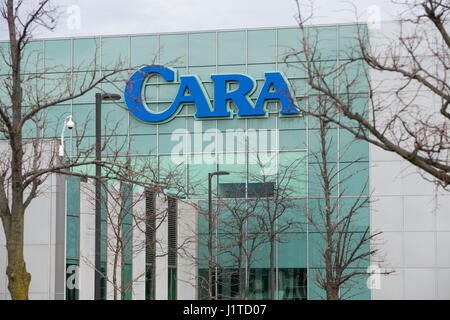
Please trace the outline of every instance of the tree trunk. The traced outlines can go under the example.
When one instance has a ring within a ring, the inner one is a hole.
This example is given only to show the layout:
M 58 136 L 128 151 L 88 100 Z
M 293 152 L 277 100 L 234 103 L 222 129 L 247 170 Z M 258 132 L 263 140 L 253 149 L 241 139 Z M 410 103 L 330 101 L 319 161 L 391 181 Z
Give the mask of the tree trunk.
M 327 301 L 328 300 L 339 300 L 339 286 L 332 284 L 328 284 L 326 288 Z
M 214 299 L 213 294 L 213 249 L 212 247 L 213 243 L 213 230 L 211 212 L 209 212 L 209 220 L 208 241 L 208 292 L 208 300 L 212 300 Z M 217 281 L 217 279 L 214 280 Z
M 121 240 L 120 254 L 121 252 L 121 269 L 120 267 L 121 275 L 121 280 L 120 284 L 121 300 L 125 300 L 125 285 L 124 281 L 125 277 L 125 267 L 124 250 L 123 243 Z
M 16 211 L 11 217 L 10 231 L 7 239 L 8 265 L 6 271 L 8 278 L 8 287 L 12 300 L 28 300 L 28 291 L 31 280 L 31 274 L 27 272 L 23 254 L 24 216 L 24 210 L 22 209 Z
M 114 287 L 113 299 L 116 300 L 118 299 L 118 292 L 117 276 L 118 258 L 118 254 L 117 243 L 116 245 L 114 257 L 113 268 L 113 289 Z
M 242 266 L 242 258 L 243 252 L 242 254 L 243 248 L 243 242 L 244 240 L 242 239 L 243 231 L 241 230 L 240 232 L 241 238 L 239 242 L 238 263 L 238 286 L 239 298 L 242 299 L 242 274 L 241 270 Z
M 271 239 L 270 246 L 270 300 L 274 300 L 275 282 L 274 262 L 274 241 L 275 240 Z

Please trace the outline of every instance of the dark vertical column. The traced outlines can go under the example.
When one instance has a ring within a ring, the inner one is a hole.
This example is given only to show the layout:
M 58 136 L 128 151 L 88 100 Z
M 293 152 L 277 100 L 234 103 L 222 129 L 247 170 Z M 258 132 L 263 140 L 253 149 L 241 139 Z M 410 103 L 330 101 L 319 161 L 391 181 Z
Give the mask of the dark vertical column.
M 101 256 L 101 187 L 100 182 L 101 172 L 101 168 L 100 164 L 101 158 L 101 104 L 102 98 L 100 93 L 96 93 L 95 99 L 96 98 L 95 128 L 96 140 L 95 138 L 96 158 L 96 173 L 95 196 L 95 292 L 94 296 L 95 300 L 101 300 L 101 279 L 102 275 L 100 272 L 101 268 L 100 264 Z
M 177 198 L 173 197 L 169 197 L 168 200 L 168 280 L 168 300 L 177 300 L 177 247 L 178 236 L 177 238 L 177 229 L 178 203 Z
M 156 253 L 155 255 L 156 247 L 156 235 L 155 231 L 156 225 L 156 193 L 146 189 L 145 194 L 146 203 L 145 220 L 146 224 L 145 235 L 145 242 L 146 278 L 146 300 L 154 300 L 155 294 L 155 267 Z
M 208 298 L 209 300 L 213 299 L 212 278 L 212 270 L 213 266 L 212 257 L 212 242 L 213 238 L 212 235 L 213 231 L 212 210 L 212 199 L 211 182 L 212 174 L 208 172 L 208 244 L 207 242 L 208 248 Z

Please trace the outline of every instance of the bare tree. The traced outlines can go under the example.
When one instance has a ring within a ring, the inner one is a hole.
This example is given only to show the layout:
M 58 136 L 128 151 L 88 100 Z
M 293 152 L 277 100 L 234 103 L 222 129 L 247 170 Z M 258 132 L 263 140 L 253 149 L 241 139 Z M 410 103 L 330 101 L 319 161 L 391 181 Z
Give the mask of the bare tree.
M 12 299 L 28 299 L 28 292 L 31 276 L 27 270 L 23 255 L 24 223 L 25 213 L 32 200 L 37 197 L 46 178 L 53 173 L 75 174 L 69 169 L 97 163 L 93 159 L 93 148 L 88 146 L 79 135 L 75 147 L 77 151 L 69 162 L 60 161 L 55 139 L 45 139 L 45 133 L 48 128 L 48 120 L 46 116 L 52 107 L 80 97 L 95 88 L 100 84 L 128 69 L 123 67 L 120 61 L 108 71 L 97 71 L 97 54 L 92 59 L 92 72 L 77 73 L 66 67 L 57 80 L 48 73 L 56 68 L 41 66 L 39 62 L 42 56 L 38 54 L 37 59 L 30 45 L 34 32 L 39 28 L 54 30 L 58 15 L 58 9 L 48 0 L 44 0 L 30 4 L 23 1 L 5 0 L 0 3 L 1 18 L 7 23 L 9 34 L 9 48 L 2 48 L 1 53 L 3 63 L 8 69 L 2 70 L 0 108 L 0 132 L 6 142 L 0 162 L 0 216 L 5 234 L 8 257 L 8 264 L 6 272 L 8 277 L 8 287 Z M 105 161 L 101 164 L 118 170 L 123 164 Z M 87 121 L 81 133 L 82 136 L 86 131 Z M 107 143 L 101 148 L 106 149 Z
M 250 290 L 250 281 L 251 271 L 255 263 L 261 260 L 269 261 L 269 299 L 275 299 L 275 244 L 282 242 L 282 235 L 300 227 L 300 222 L 285 215 L 289 209 L 294 207 L 293 196 L 293 190 L 298 187 L 297 182 L 306 182 L 299 167 L 304 163 L 304 158 L 295 159 L 292 163 L 276 167 L 269 167 L 259 154 L 255 154 L 252 165 L 254 170 L 248 177 L 251 182 L 247 189 L 244 184 L 234 184 L 220 188 L 219 194 L 215 196 L 215 209 L 210 212 L 199 209 L 200 217 L 208 231 L 197 235 L 199 247 L 210 248 L 207 253 L 199 255 L 196 259 L 199 268 L 206 270 L 214 276 L 199 275 L 199 287 L 208 293 L 208 299 L 248 299 L 257 297 Z M 245 176 L 244 172 L 231 172 L 235 176 Z M 262 246 L 268 245 L 268 253 Z
M 376 241 L 381 232 L 371 232 L 370 225 L 365 225 L 364 212 L 368 212 L 370 200 L 367 189 L 368 179 L 363 182 L 360 192 L 353 198 L 344 198 L 348 185 L 348 181 L 360 173 L 355 165 L 359 159 L 354 157 L 353 161 L 341 162 L 346 152 L 350 150 L 351 144 L 346 145 L 346 150 L 342 147 L 342 153 L 335 163 L 329 158 L 336 146 L 331 133 L 332 124 L 319 118 L 319 128 L 317 132 L 317 140 L 319 145 L 316 152 L 310 152 L 318 168 L 313 172 L 320 184 L 317 187 L 320 196 L 315 200 L 311 198 L 313 204 L 306 210 L 308 221 L 311 226 L 310 233 L 315 233 L 319 236 L 312 250 L 317 250 L 320 254 L 319 266 L 315 266 L 315 272 L 310 277 L 326 294 L 327 300 L 347 299 L 359 294 L 358 290 L 366 284 L 365 277 L 369 275 L 367 269 L 371 259 L 377 254 Z M 318 112 L 324 115 L 329 98 L 325 96 L 318 96 Z M 389 271 L 382 271 L 383 274 L 389 274 Z
M 228 296 L 222 294 L 221 299 L 248 299 L 249 293 L 250 271 L 253 264 L 257 258 L 257 250 L 267 241 L 260 233 L 248 232 L 248 225 L 255 227 L 259 221 L 257 217 L 258 202 L 243 198 L 241 194 L 245 194 L 245 190 L 233 190 L 231 194 L 223 195 L 217 199 L 222 215 L 221 223 L 220 227 L 223 244 L 221 249 L 222 255 L 226 256 L 227 263 L 231 268 L 222 268 L 220 278 L 224 278 L 231 279 L 229 290 L 231 294 Z M 227 285 L 222 282 L 221 285 Z
M 268 172 L 267 163 L 266 164 L 257 153 L 256 160 L 256 165 L 260 170 L 260 174 L 252 174 L 250 179 L 261 186 L 261 190 L 250 193 L 248 196 L 256 202 L 258 224 L 251 227 L 250 233 L 259 233 L 266 241 L 269 245 L 269 297 L 271 300 L 275 299 L 275 248 L 276 244 L 282 242 L 282 235 L 287 232 L 292 231 L 301 227 L 299 221 L 286 215 L 290 208 L 294 208 L 293 195 L 305 180 L 304 171 L 299 169 L 305 164 L 305 157 L 301 157 L 294 160 L 290 163 L 284 164 L 280 163 L 274 172 Z
M 314 11 L 297 1 L 300 38 L 299 47 L 293 49 L 286 60 L 294 58 L 305 72 L 307 83 L 312 91 L 329 97 L 329 110 L 325 113 L 319 113 L 317 109 L 300 108 L 306 113 L 328 122 L 336 124 L 352 133 L 357 139 L 365 140 L 387 151 L 395 153 L 419 169 L 425 178 L 430 180 L 447 189 L 450 183 L 449 147 L 449 120 L 450 88 L 448 80 L 448 71 L 450 63 L 450 40 L 448 26 L 450 8 L 447 0 L 396 0 L 392 1 L 402 7 L 404 13 L 400 17 L 401 21 L 395 23 L 396 32 L 388 33 L 368 29 L 365 24 L 357 24 L 353 35 L 340 48 L 342 56 L 340 63 L 326 63 L 327 58 L 320 49 L 325 40 L 321 39 L 320 30 L 307 26 L 314 16 Z M 436 101 L 437 109 L 432 105 Z M 370 108 L 360 107 L 370 105 Z
M 132 292 L 133 284 L 146 277 L 146 271 L 135 275 L 128 279 L 125 266 L 132 263 L 133 259 L 139 255 L 150 255 L 151 263 L 153 267 L 150 276 L 150 290 L 149 298 L 152 299 L 155 276 L 155 267 L 156 259 L 168 255 L 172 249 L 175 254 L 182 254 L 185 246 L 192 239 L 186 238 L 176 244 L 176 247 L 170 247 L 169 240 L 157 237 L 157 233 L 169 220 L 169 209 L 168 205 L 170 197 L 177 200 L 186 193 L 183 172 L 179 170 L 179 166 L 159 170 L 155 162 L 127 156 L 126 165 L 119 168 L 115 167 L 106 167 L 101 180 L 103 192 L 101 199 L 107 229 L 104 241 L 106 241 L 108 264 L 111 268 L 109 274 L 103 274 L 101 270 L 95 270 L 95 266 L 89 257 L 83 257 L 86 263 L 102 276 L 113 287 L 113 300 L 124 299 Z M 90 188 L 84 191 L 93 208 L 96 201 L 95 193 Z M 124 156 L 119 153 L 107 156 L 109 162 L 118 162 Z M 156 203 L 156 196 L 162 200 Z M 150 209 L 147 202 L 151 198 Z M 80 171 L 80 175 L 87 174 Z M 139 238 L 139 234 L 146 236 Z

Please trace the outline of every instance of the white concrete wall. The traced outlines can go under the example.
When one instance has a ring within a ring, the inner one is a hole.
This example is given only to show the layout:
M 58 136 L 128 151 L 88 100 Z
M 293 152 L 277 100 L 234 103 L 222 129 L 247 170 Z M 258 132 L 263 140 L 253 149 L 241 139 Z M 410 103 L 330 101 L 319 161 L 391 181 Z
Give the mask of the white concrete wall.
M 196 207 L 197 201 L 188 201 L 178 200 L 178 245 L 180 249 L 178 252 L 177 279 L 177 300 L 193 300 L 197 299 L 197 271 L 196 258 L 198 255 L 198 243 L 196 240 L 198 221 L 198 217 Z
M 417 169 L 398 157 L 371 145 L 371 165 L 370 172 L 373 201 L 371 211 L 371 223 L 372 231 L 382 231 L 377 244 L 386 268 L 395 271 L 393 274 L 382 276 L 380 289 L 371 291 L 374 299 L 450 299 L 450 252 L 449 248 L 450 240 L 450 194 L 437 190 L 418 173 Z
M 120 291 L 121 285 L 121 272 L 122 264 L 121 262 L 122 256 L 117 247 L 121 236 L 118 239 L 115 235 L 115 231 L 118 227 L 118 220 L 121 210 L 121 206 L 110 197 L 120 198 L 119 192 L 115 192 L 116 189 L 110 189 L 107 196 L 108 197 L 107 201 L 106 226 L 107 229 L 106 234 L 106 255 L 107 265 L 106 269 L 107 279 L 106 284 L 107 296 L 107 300 L 114 300 L 114 286 L 116 286 L 117 299 L 120 299 L 121 295 Z M 116 279 L 114 282 L 114 272 Z M 113 266 L 116 262 L 116 267 Z
M 371 145 L 370 150 L 370 183 L 373 200 L 371 207 L 371 230 L 384 232 L 373 245 L 380 249 L 380 255 L 372 261 L 383 260 L 383 266 L 388 270 L 395 270 L 393 274 L 381 276 L 380 289 L 372 290 L 372 299 L 450 299 L 450 207 L 450 193 L 437 188 L 431 183 L 425 180 L 416 168 L 398 156 Z M 376 98 L 388 103 L 387 112 L 377 114 L 378 119 L 388 119 L 399 105 L 393 95 L 393 90 L 403 83 L 404 79 L 392 73 L 371 71 L 370 76 L 374 86 L 380 85 L 376 91 Z M 400 29 L 398 22 L 381 23 L 381 30 L 370 30 L 370 44 L 381 52 L 391 45 L 388 39 L 395 39 Z M 428 114 L 437 112 L 437 100 L 428 92 L 422 91 L 415 102 L 425 107 Z M 406 32 L 410 32 L 411 25 L 404 25 Z M 416 94 L 415 89 L 404 94 Z M 434 30 L 431 26 L 429 36 Z
M 168 300 L 168 254 L 167 256 L 168 248 L 168 233 L 167 212 L 168 204 L 166 199 L 156 197 L 156 204 L 157 218 L 156 224 L 157 228 L 156 233 L 156 242 L 155 283 L 155 300 Z
M 133 281 L 132 294 L 132 300 L 145 300 L 145 237 L 145 198 L 141 196 L 137 195 L 134 201 L 133 214 L 138 218 L 133 221 L 133 244 L 132 277 Z
M 196 233 L 197 217 L 195 207 L 191 203 L 178 200 L 178 245 L 180 249 L 178 253 L 177 280 L 177 299 L 196 299 L 196 276 L 197 270 L 194 257 L 197 255 L 197 249 L 194 237 Z M 165 218 L 167 207 L 167 201 L 157 197 L 157 211 L 160 216 L 160 221 L 164 218 L 157 231 L 157 236 L 158 242 L 156 246 L 157 252 L 156 266 L 155 298 L 158 300 L 166 300 L 168 296 L 167 244 L 167 216 Z M 143 222 L 139 227 L 134 227 L 133 232 L 134 251 L 133 256 L 133 279 L 135 279 L 133 285 L 133 300 L 145 300 L 145 226 Z M 145 215 L 145 199 L 137 201 L 133 210 L 138 216 Z
M 95 262 L 95 204 L 92 197 L 95 195 L 95 188 L 94 184 L 81 182 L 80 185 L 80 255 L 79 278 L 79 300 L 94 300 Z
M 195 258 L 197 254 L 197 247 L 195 239 L 197 224 L 197 217 L 195 205 L 180 200 L 178 204 L 178 243 L 182 249 L 178 251 L 177 290 L 178 299 L 196 299 L 196 277 L 197 269 L 195 263 Z M 94 185 L 86 183 L 81 183 L 80 230 L 80 269 L 79 273 L 80 285 L 80 299 L 94 299 L 94 250 L 95 230 L 94 225 L 95 219 L 94 212 L 95 208 L 92 196 L 94 192 Z M 145 300 L 145 221 L 145 198 L 136 194 L 134 200 L 133 214 L 138 218 L 133 221 L 133 232 L 132 276 L 133 280 L 132 293 L 132 300 Z M 168 284 L 167 247 L 168 243 L 167 206 L 167 200 L 162 198 L 156 198 L 157 221 L 156 268 L 155 299 L 160 300 L 168 300 Z M 112 249 L 114 242 L 114 235 L 111 223 L 107 224 L 107 236 L 109 243 L 107 247 L 107 274 L 110 281 L 107 281 L 107 300 L 113 300 L 113 286 L 111 282 L 113 277 L 113 263 L 114 255 Z M 120 212 L 112 206 L 112 201 L 108 201 L 110 215 Z M 117 271 L 117 284 L 120 285 L 121 278 L 120 271 L 120 256 Z
M 56 176 L 52 175 L 46 180 L 42 186 L 42 193 L 32 201 L 26 211 L 25 218 L 24 243 L 24 257 L 28 271 L 32 277 L 29 289 L 29 299 L 55 299 L 55 253 L 56 241 L 55 237 L 56 219 L 57 210 L 56 209 L 57 193 Z M 6 242 L 4 234 L 3 225 L 0 228 L 0 299 L 10 299 L 10 295 L 8 289 L 8 280 L 6 274 L 7 260 Z

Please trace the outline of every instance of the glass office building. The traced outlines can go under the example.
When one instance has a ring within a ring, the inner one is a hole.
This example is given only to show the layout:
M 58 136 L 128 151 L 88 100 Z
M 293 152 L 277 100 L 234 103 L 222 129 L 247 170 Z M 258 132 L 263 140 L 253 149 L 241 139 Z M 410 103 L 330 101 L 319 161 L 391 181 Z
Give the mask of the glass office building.
M 64 132 L 66 160 L 72 159 L 95 144 L 95 92 L 119 93 L 122 100 L 102 102 L 102 136 L 110 141 L 101 155 L 122 162 L 129 157 L 133 163 L 152 163 L 152 175 L 141 178 L 173 182 L 165 187 L 171 197 L 165 197 L 150 190 L 135 190 L 135 195 L 144 194 L 143 202 L 122 201 L 120 215 L 124 217 L 121 236 L 126 235 L 127 249 L 120 258 L 121 272 L 117 278 L 129 285 L 123 297 L 127 299 L 237 299 L 305 299 L 323 299 L 325 294 L 317 285 L 317 276 L 324 273 L 324 225 L 313 225 L 324 206 L 320 171 L 323 159 L 316 157 L 320 151 L 320 122 L 300 112 L 289 112 L 291 99 L 301 108 L 317 108 L 325 101 L 307 84 L 301 51 L 303 35 L 297 27 L 72 38 L 32 40 L 28 45 L 23 66 L 25 102 L 33 101 L 34 91 L 55 97 L 62 90 L 85 88 L 94 74 L 96 79 L 117 68 L 124 69 L 87 94 L 48 109 L 42 115 L 46 125 L 38 132 L 29 120 L 23 135 L 32 138 L 39 135 L 58 147 L 65 118 L 71 114 L 76 128 Z M 367 231 L 380 234 L 377 241 L 366 242 L 359 250 L 379 249 L 380 257 L 353 262 L 346 270 L 360 274 L 340 289 L 342 298 L 361 299 L 450 299 L 449 219 L 450 195 L 428 182 L 414 166 L 394 154 L 352 137 L 347 131 L 331 124 L 326 136 L 326 156 L 332 186 L 330 204 L 340 216 L 357 204 L 363 204 L 347 229 L 355 242 Z M 30 204 L 25 221 L 24 255 L 31 278 L 30 299 L 94 299 L 94 211 L 92 206 L 93 182 L 54 174 L 46 180 L 42 194 Z M 399 31 L 412 27 L 407 21 L 383 22 L 379 29 L 353 24 L 311 26 L 306 30 L 309 41 L 316 42 L 315 65 L 323 69 L 345 66 L 343 74 L 327 77 L 328 84 L 340 92 L 357 97 L 351 106 L 366 116 L 370 106 L 368 96 L 369 81 L 376 99 L 393 98 L 402 81 L 347 59 L 354 46 L 356 33 L 367 34 L 367 41 L 375 49 L 390 51 L 392 41 L 401 41 Z M 106 216 L 108 208 L 102 205 L 101 272 L 112 278 L 112 251 L 107 242 L 113 232 Z M 9 299 L 6 272 L 7 255 L 4 236 L 0 231 L 0 299 Z M 135 102 L 127 101 L 125 92 L 132 89 L 137 69 L 152 65 L 154 73 L 142 78 Z M 431 110 L 440 110 L 439 99 L 424 90 L 410 93 Z M 230 174 L 212 176 L 211 214 L 208 215 L 208 173 L 224 171 Z M 148 223 L 136 229 L 135 220 L 125 212 L 143 213 Z M 103 278 L 102 297 L 113 299 L 111 282 Z M 142 121 L 132 103 L 141 106 L 144 116 L 160 117 L 163 121 Z M 152 218 L 157 210 L 167 210 L 167 219 L 161 224 Z M 393 270 L 389 275 L 377 274 L 368 277 L 368 271 Z M 7 54 L 9 42 L 0 42 L 0 49 Z M 0 59 L 1 77 L 9 67 Z M 347 79 L 352 79 L 351 92 L 345 92 Z M 165 245 L 155 246 L 155 238 Z M 33 77 L 43 71 L 44 77 Z
M 166 174 L 177 172 L 183 191 L 176 191 L 179 198 L 198 202 L 200 211 L 208 208 L 208 172 L 227 171 L 230 175 L 214 177 L 212 183 L 214 211 L 219 212 L 213 238 L 214 255 L 214 294 L 223 299 L 241 297 L 238 290 L 246 291 L 249 299 L 270 299 L 270 242 L 263 243 L 255 249 L 251 262 L 242 260 L 239 269 L 230 234 L 236 233 L 237 226 L 230 226 L 230 209 L 225 203 L 252 207 L 257 201 L 255 212 L 266 212 L 265 198 L 279 196 L 270 206 L 279 206 L 280 214 L 274 221 L 275 230 L 281 230 L 273 241 L 274 299 L 318 299 L 324 296 L 313 280 L 316 272 L 323 271 L 322 251 L 324 243 L 323 236 L 307 223 L 307 213 L 316 210 L 322 196 L 318 159 L 314 156 L 319 150 L 319 123 L 300 112 L 289 115 L 280 114 L 281 103 L 274 98 L 265 102 L 266 115 L 239 117 L 233 100 L 226 103 L 232 115 L 226 118 L 200 119 L 195 117 L 196 104 L 184 103 L 170 120 L 155 124 L 139 120 L 115 102 L 102 102 L 104 135 L 113 136 L 112 145 L 129 144 L 129 153 L 133 158 L 152 159 L 162 180 Z M 318 103 L 317 95 L 307 85 L 305 72 L 301 65 L 301 54 L 294 57 L 287 56 L 299 48 L 302 37 L 299 28 L 268 28 L 264 29 L 197 32 L 39 40 L 30 43 L 30 58 L 38 70 L 47 70 L 45 80 L 35 84 L 51 91 L 59 78 L 72 77 L 72 87 L 83 86 L 83 79 L 96 69 L 100 76 L 119 66 L 126 68 L 144 65 L 159 65 L 172 68 L 178 75 L 172 83 L 159 76 L 150 77 L 145 81 L 142 94 L 146 107 L 156 113 L 166 110 L 172 103 L 179 87 L 179 76 L 196 75 L 206 91 L 206 97 L 214 104 L 214 86 L 211 74 L 241 74 L 253 78 L 255 88 L 247 98 L 255 104 L 264 86 L 267 72 L 280 72 L 287 80 L 296 103 L 303 108 L 311 108 Z M 331 167 L 339 173 L 335 176 L 336 188 L 331 193 L 339 208 L 349 207 L 357 198 L 369 196 L 369 145 L 362 141 L 353 142 L 352 135 L 333 125 L 328 133 L 330 147 L 326 154 Z M 59 138 L 64 117 L 71 114 L 78 128 L 86 126 L 84 145 L 94 144 L 94 125 L 95 99 L 92 91 L 86 95 L 52 108 L 48 112 L 48 123 L 44 134 L 49 138 Z M 307 33 L 318 40 L 321 65 L 336 66 L 347 62 L 347 52 L 354 42 L 357 25 L 328 25 L 309 28 Z M 67 213 L 66 262 L 68 270 L 80 264 L 80 181 L 76 178 L 67 178 Z M 199 213 L 196 224 L 198 229 L 196 298 L 205 300 L 208 291 L 203 282 L 207 277 L 207 246 L 203 240 L 207 238 L 208 226 L 205 216 Z M 102 84 L 100 90 L 119 94 L 123 97 L 118 103 L 124 107 L 123 90 L 135 70 L 114 75 L 115 82 Z M 360 276 L 349 290 L 355 298 L 370 299 L 371 292 L 366 285 L 367 276 Z M 361 94 L 361 112 L 365 112 L 368 102 L 364 95 L 367 90 L 363 66 L 355 64 L 351 72 L 362 74 L 358 89 Z M 352 230 L 356 233 L 365 231 L 370 225 L 369 208 L 363 206 Z M 168 270 L 168 298 L 177 298 L 177 263 Z M 75 145 L 77 131 L 73 130 L 65 140 L 68 157 L 74 156 L 81 146 Z M 258 232 L 250 221 L 244 221 L 245 248 L 250 248 L 249 234 Z M 79 289 L 67 288 L 66 299 L 78 299 Z M 354 264 L 354 270 L 367 271 L 369 261 Z M 125 276 L 130 279 L 133 266 L 130 257 Z M 102 267 L 107 269 L 105 244 L 102 253 Z M 237 87 L 232 81 L 227 85 L 230 91 Z M 286 183 L 286 174 L 293 176 Z M 340 86 L 338 77 L 333 84 Z

